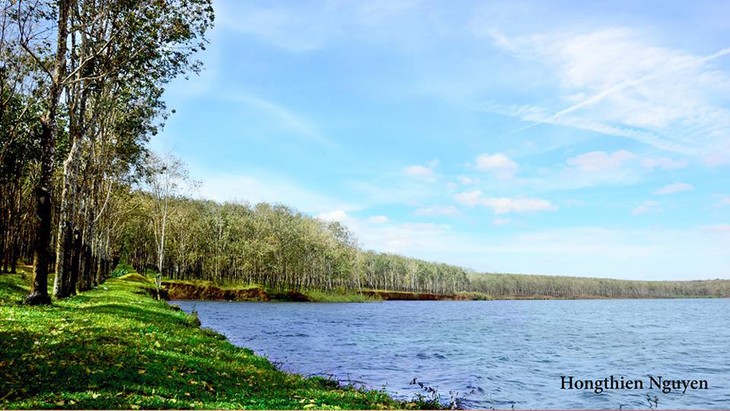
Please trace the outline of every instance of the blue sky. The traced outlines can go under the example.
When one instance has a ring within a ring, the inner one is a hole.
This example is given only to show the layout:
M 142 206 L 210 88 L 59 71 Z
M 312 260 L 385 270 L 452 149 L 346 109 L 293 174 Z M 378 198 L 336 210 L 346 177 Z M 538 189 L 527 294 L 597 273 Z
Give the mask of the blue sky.
M 461 265 L 479 271 L 650 279 L 730 278 L 730 37 L 730 3 L 709 1 L 622 1 L 600 2 L 558 1 L 236 1 L 215 1 L 217 17 L 208 50 L 199 56 L 207 67 L 199 77 L 172 82 L 165 98 L 177 112 L 151 146 L 156 150 L 171 152 L 184 160 L 202 185 L 195 196 L 223 200 L 280 202 L 320 218 L 340 221 L 350 227 L 364 248 Z

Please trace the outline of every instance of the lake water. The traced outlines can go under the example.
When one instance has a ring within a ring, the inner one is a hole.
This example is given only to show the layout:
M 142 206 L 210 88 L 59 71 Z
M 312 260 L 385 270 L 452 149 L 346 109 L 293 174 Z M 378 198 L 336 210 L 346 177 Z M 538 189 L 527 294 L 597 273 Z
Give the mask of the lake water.
M 186 311 L 197 310 L 203 325 L 225 334 L 233 344 L 250 348 L 269 359 L 284 370 L 307 375 L 325 375 L 377 389 L 383 388 L 396 397 L 410 399 L 419 391 L 420 386 L 409 384 L 414 378 L 438 390 L 443 400 L 448 402 L 452 391 L 462 400 L 462 408 L 562 408 L 615 409 L 648 408 L 647 395 L 658 398 L 658 409 L 730 409 L 730 299 L 679 299 L 672 300 L 497 301 L 397 301 L 346 304 L 174 301 Z M 639 380 L 643 385 L 638 389 L 608 389 L 598 394 L 591 390 L 569 389 L 567 378 L 564 390 L 562 376 L 574 376 L 574 389 L 578 380 L 603 380 L 612 376 L 617 382 Z M 667 394 L 652 384 L 651 376 L 668 380 L 705 380 L 708 389 L 675 389 Z

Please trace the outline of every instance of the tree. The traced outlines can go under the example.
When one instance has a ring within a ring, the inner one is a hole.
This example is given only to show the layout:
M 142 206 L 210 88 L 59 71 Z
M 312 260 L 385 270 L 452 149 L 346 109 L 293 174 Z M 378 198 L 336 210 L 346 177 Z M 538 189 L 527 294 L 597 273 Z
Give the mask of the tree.
M 58 113 L 63 83 L 66 75 L 68 22 L 71 0 L 59 0 L 57 4 L 58 11 L 56 48 L 51 70 L 46 70 L 50 76 L 50 82 L 46 98 L 46 111 L 40 119 L 41 130 L 40 135 L 40 177 L 35 189 L 36 208 L 36 219 L 33 263 L 34 267 L 33 276 L 30 293 L 26 298 L 26 303 L 33 305 L 50 304 L 51 300 L 47 291 L 50 253 L 52 221 L 52 180 L 54 169 L 54 151 L 57 133 Z M 28 28 L 24 23 L 28 21 L 19 16 L 21 45 L 41 64 L 43 60 L 31 50 L 30 34 Z M 21 9 L 21 2 L 18 2 L 18 8 Z
M 192 188 L 195 184 L 189 178 L 187 170 L 181 160 L 171 155 L 161 156 L 150 154 L 147 160 L 147 166 L 148 174 L 146 183 L 153 200 L 151 218 L 156 247 L 157 261 L 157 269 L 156 282 L 158 298 L 161 285 L 161 276 L 164 271 L 165 253 L 165 248 L 168 222 L 171 210 L 170 203 L 184 190 Z
M 69 74 L 64 84 L 69 121 L 70 150 L 64 164 L 58 239 L 56 253 L 59 264 L 54 291 L 57 297 L 64 297 L 75 293 L 78 264 L 73 263 L 79 250 L 72 246 L 72 237 L 80 233 L 84 249 L 88 249 L 95 240 L 95 223 L 98 219 L 95 194 L 104 196 L 99 188 L 109 176 L 95 149 L 109 145 L 108 141 L 121 146 L 142 146 L 149 136 L 157 131 L 158 123 L 166 117 L 165 106 L 161 99 L 165 84 L 177 76 L 189 71 L 198 72 L 201 63 L 192 59 L 192 55 L 206 44 L 204 34 L 213 22 L 213 11 L 210 0 L 113 1 L 74 0 L 71 16 Z M 81 170 L 84 165 L 95 173 L 81 175 Z M 139 155 L 131 161 L 139 161 Z M 118 110 L 121 106 L 129 109 Z

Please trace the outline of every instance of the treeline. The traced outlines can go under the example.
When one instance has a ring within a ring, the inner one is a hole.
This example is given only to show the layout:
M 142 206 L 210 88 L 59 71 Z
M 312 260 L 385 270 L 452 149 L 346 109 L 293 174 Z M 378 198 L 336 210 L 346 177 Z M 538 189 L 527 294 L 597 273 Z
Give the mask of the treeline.
M 191 57 L 206 44 L 204 35 L 214 21 L 211 0 L 116 1 L 112 0 L 0 1 L 0 263 L 3 271 L 14 271 L 17 259 L 32 260 L 34 268 L 31 292 L 26 301 L 30 304 L 48 304 L 50 300 L 47 290 L 49 272 L 56 271 L 53 292 L 59 299 L 96 285 L 112 268 L 115 251 L 114 234 L 119 224 L 114 193 L 149 176 L 146 142 L 159 130 L 168 112 L 161 98 L 166 84 L 179 75 L 198 71 L 201 65 Z
M 341 223 L 322 221 L 280 204 L 219 203 L 176 196 L 168 199 L 165 229 L 165 244 L 164 257 L 160 266 L 158 247 L 162 224 L 154 222 L 162 200 L 145 191 L 134 191 L 125 201 L 127 214 L 122 223 L 117 241 L 122 259 L 143 273 L 146 268 L 163 271 L 168 278 L 182 280 L 205 280 L 224 285 L 257 284 L 275 289 L 320 290 L 327 291 L 338 290 L 381 289 L 438 293 L 453 293 L 468 288 L 467 272 L 463 268 L 394 255 L 360 250 L 353 234 Z
M 662 281 L 644 281 L 558 276 L 506 274 L 473 274 L 469 277 L 471 291 L 482 293 L 489 296 L 500 297 L 532 298 L 537 297 L 570 298 L 662 298 L 685 297 L 730 297 L 730 280 Z
M 473 298 L 654 298 L 688 296 L 709 297 L 730 297 L 730 280 L 694 281 L 641 281 L 555 276 L 475 273 L 460 267 L 361 249 L 352 233 L 340 223 L 323 221 L 280 204 L 219 203 L 173 195 L 167 201 L 166 243 L 162 265 L 164 274 L 174 280 L 202 280 L 229 286 L 255 284 L 276 289 L 337 291 L 382 290 L 440 294 L 474 293 Z M 154 221 L 164 199 L 144 191 L 139 190 L 129 193 L 123 202 L 128 211 L 122 221 L 117 241 L 122 258 L 142 273 L 146 269 L 159 270 L 159 228 L 163 225 Z

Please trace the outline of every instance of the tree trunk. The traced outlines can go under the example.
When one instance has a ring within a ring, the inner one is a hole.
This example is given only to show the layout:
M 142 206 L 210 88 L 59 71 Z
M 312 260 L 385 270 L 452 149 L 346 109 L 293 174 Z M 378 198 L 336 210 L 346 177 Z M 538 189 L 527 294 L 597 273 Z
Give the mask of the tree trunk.
M 47 292 L 48 282 L 49 254 L 51 234 L 51 197 L 49 191 L 46 187 L 38 187 L 36 190 L 36 205 L 37 223 L 35 228 L 36 234 L 36 238 L 34 246 L 34 255 L 33 260 L 34 268 L 30 294 L 26 298 L 26 303 L 30 305 L 40 305 L 51 304 L 51 299 Z
M 92 256 L 91 248 L 88 243 L 87 243 L 82 246 L 83 259 L 84 261 L 83 268 L 81 273 L 80 290 L 83 291 L 87 291 L 91 289 L 91 278 L 92 268 L 95 264 L 93 254 Z
M 77 193 L 78 158 L 80 151 L 80 137 L 77 132 L 73 132 L 71 137 L 73 141 L 67 158 L 64 162 L 64 171 L 59 222 L 59 234 L 56 248 L 57 274 L 54 283 L 54 294 L 56 298 L 64 298 L 75 294 L 76 283 L 73 279 L 74 273 L 71 263 L 73 253 L 73 242 L 71 238 L 74 234 L 73 223 L 73 217 L 75 206 L 73 202 Z
M 78 230 L 74 230 L 73 235 L 73 240 L 71 253 L 72 255 L 70 270 L 67 282 L 63 284 L 67 286 L 68 296 L 72 296 L 76 294 L 77 283 L 79 285 L 79 275 L 82 252 L 82 233 Z
M 34 270 L 30 293 L 26 299 L 26 303 L 31 305 L 50 304 L 51 300 L 47 292 L 51 236 L 52 217 L 51 188 L 54 166 L 54 151 L 57 132 L 57 112 L 61 94 L 63 80 L 66 74 L 66 60 L 68 25 L 67 26 L 70 4 L 70 0 L 59 0 L 58 5 L 59 9 L 56 52 L 53 77 L 49 91 L 48 109 L 44 117 L 41 121 L 41 174 L 35 190 L 37 219 L 35 227 L 36 235 L 34 246 Z

